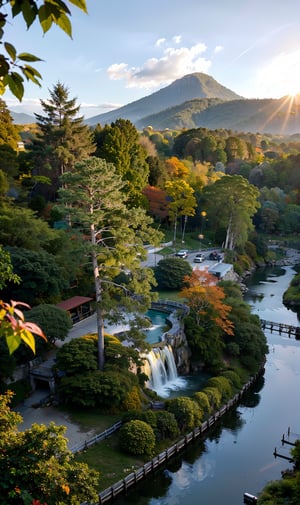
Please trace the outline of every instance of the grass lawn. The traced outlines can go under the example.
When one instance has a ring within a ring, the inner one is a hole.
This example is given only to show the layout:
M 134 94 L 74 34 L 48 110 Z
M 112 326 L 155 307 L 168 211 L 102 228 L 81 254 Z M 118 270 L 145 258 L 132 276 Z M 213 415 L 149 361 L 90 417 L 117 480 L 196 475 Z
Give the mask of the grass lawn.
M 144 460 L 142 456 L 133 456 L 123 453 L 118 447 L 118 432 L 107 439 L 96 444 L 87 450 L 77 454 L 75 457 L 76 461 L 87 463 L 91 468 L 93 468 L 100 472 L 99 487 L 99 492 L 114 484 L 141 466 L 152 458 L 146 457 Z
M 82 407 L 82 409 L 67 407 L 64 406 L 64 408 L 60 408 L 70 416 L 71 420 L 80 426 L 84 429 L 90 430 L 92 429 L 96 431 L 96 433 L 102 433 L 106 429 L 110 427 L 120 420 L 120 414 L 113 415 L 111 414 L 105 414 L 102 409 L 89 409 Z

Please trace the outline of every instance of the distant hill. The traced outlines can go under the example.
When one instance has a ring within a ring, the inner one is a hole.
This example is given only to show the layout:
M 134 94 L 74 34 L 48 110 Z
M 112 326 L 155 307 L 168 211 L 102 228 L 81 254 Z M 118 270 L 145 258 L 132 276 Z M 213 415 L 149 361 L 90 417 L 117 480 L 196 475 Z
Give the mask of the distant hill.
M 18 113 L 13 111 L 9 111 L 12 118 L 15 124 L 21 125 L 24 124 L 31 124 L 36 122 L 36 121 L 35 117 L 25 113 Z
M 289 135 L 300 133 L 300 94 L 292 103 L 289 97 L 285 97 L 278 99 L 242 99 L 223 102 L 225 101 L 214 99 L 202 100 L 192 100 L 179 105 L 146 117 L 136 122 L 136 128 L 141 129 L 150 125 L 155 129 L 160 130 L 167 128 L 172 129 L 195 128 L 204 127 L 212 130 L 222 128 L 255 133 L 257 132 L 275 134 Z
M 210 76 L 202 73 L 193 73 L 176 80 L 170 85 L 150 95 L 119 108 L 112 111 L 89 118 L 85 121 L 87 125 L 105 124 L 109 124 L 119 118 L 128 119 L 135 124 L 144 117 L 161 112 L 166 109 L 194 99 L 202 99 L 217 98 L 223 101 L 232 100 L 242 98 L 234 92 L 223 86 Z

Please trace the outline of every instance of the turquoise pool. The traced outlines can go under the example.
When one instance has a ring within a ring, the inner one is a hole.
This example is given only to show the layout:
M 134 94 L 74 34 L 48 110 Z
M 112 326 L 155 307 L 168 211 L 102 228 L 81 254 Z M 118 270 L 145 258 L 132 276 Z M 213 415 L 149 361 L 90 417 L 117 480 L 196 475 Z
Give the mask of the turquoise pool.
M 146 341 L 151 344 L 154 344 L 161 341 L 161 335 L 170 328 L 170 324 L 168 323 L 167 318 L 169 314 L 165 312 L 149 309 L 145 315 L 146 317 L 150 318 L 152 322 L 152 326 L 148 329 L 143 332 L 146 334 Z

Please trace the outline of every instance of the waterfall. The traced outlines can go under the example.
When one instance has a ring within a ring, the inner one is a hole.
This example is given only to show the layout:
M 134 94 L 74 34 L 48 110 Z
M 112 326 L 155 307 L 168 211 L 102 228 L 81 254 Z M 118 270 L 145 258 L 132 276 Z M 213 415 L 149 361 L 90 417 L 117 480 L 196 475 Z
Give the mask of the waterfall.
M 156 391 L 158 395 L 164 398 L 169 396 L 170 390 L 178 390 L 185 383 L 184 379 L 178 377 L 176 366 L 171 345 L 166 345 L 162 348 L 153 348 L 149 353 L 144 355 L 145 359 L 145 363 L 143 369 L 144 373 L 149 377 L 148 386 L 152 390 Z

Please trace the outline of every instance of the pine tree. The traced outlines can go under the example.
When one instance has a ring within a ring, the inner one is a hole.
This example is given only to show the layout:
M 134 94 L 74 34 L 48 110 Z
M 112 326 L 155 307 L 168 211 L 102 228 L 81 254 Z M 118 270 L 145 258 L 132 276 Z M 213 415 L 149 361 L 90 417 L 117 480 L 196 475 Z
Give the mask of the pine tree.
M 39 185 L 37 192 L 43 194 L 50 200 L 55 200 L 57 191 L 60 187 L 59 178 L 65 172 L 72 171 L 75 163 L 84 159 L 94 152 L 95 148 L 92 138 L 92 134 L 88 127 L 83 123 L 83 117 L 79 115 L 79 111 L 80 107 L 76 105 L 76 98 L 69 99 L 69 91 L 67 87 L 58 82 L 50 93 L 50 99 L 46 101 L 41 100 L 41 104 L 45 115 L 35 114 L 40 131 L 34 140 L 31 148 L 34 165 L 34 176 L 46 176 L 50 181 L 50 185 Z
M 143 314 L 149 307 L 152 299 L 156 296 L 151 290 L 155 282 L 151 269 L 141 267 L 140 260 L 145 258 L 144 243 L 158 244 L 162 238 L 161 234 L 151 227 L 152 221 L 141 208 L 128 208 L 125 196 L 123 192 L 124 183 L 112 164 L 96 157 L 92 157 L 76 164 L 74 172 L 67 172 L 62 175 L 63 186 L 59 191 L 59 203 L 58 207 L 70 223 L 76 223 L 76 229 L 81 231 L 86 248 L 86 252 L 92 263 L 95 287 L 98 343 L 99 369 L 104 369 L 104 318 L 111 317 L 119 320 L 126 312 Z

